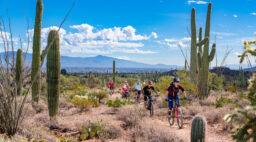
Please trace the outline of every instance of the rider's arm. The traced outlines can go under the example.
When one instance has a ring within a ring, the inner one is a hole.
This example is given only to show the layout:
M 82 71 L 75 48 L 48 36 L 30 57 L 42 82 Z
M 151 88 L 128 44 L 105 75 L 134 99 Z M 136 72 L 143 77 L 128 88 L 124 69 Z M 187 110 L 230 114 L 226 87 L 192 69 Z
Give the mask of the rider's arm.
M 182 92 L 185 98 L 186 97 L 187 97 L 185 90 L 183 86 L 179 85 L 179 87 Z

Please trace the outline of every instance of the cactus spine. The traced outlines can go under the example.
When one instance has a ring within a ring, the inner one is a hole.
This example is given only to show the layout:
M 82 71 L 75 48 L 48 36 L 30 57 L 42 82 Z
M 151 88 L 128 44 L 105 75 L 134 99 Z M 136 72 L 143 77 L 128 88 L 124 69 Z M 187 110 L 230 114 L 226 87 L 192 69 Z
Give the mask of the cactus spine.
M 51 121 L 51 125 L 54 126 L 55 126 L 57 122 L 56 116 L 58 112 L 59 97 L 60 89 L 60 47 L 59 35 L 57 31 L 55 30 L 51 30 L 48 36 L 48 45 L 46 46 L 49 46 L 49 44 L 53 43 L 50 48 L 48 52 L 47 59 L 47 79 L 48 99 L 48 104 L 49 114 Z
M 113 62 L 113 82 L 115 82 L 116 73 L 115 60 Z
M 191 80 L 193 83 L 197 83 L 199 95 L 201 99 L 204 98 L 208 97 L 208 91 L 209 67 L 210 62 L 213 60 L 215 53 L 216 49 L 216 45 L 214 42 L 209 56 L 209 47 L 210 31 L 211 13 L 212 3 L 209 3 L 208 6 L 206 23 L 205 30 L 205 35 L 203 40 L 202 35 L 202 28 L 199 29 L 199 42 L 195 42 L 197 41 L 196 32 L 196 25 L 195 20 L 196 22 L 195 15 L 195 11 L 194 7 L 192 10 L 191 17 L 191 60 L 190 64 Z M 198 81 L 197 82 L 192 78 L 196 78 L 193 76 L 197 76 Z M 197 46 L 198 48 L 198 53 L 197 50 Z
M 21 49 L 19 49 L 17 50 L 16 61 L 16 81 L 17 91 L 17 95 L 22 95 L 22 89 L 23 83 L 22 85 L 23 77 L 22 73 L 23 71 L 23 54 Z
M 206 124 L 207 126 L 207 124 L 204 118 L 200 116 L 195 116 L 192 121 L 191 132 L 191 142 L 205 142 Z
M 31 80 L 34 81 L 32 85 L 32 97 L 33 103 L 31 104 L 38 103 L 40 94 L 41 86 L 40 80 L 41 76 L 41 71 L 39 71 L 41 63 L 41 58 L 40 54 L 41 48 L 41 32 L 42 20 L 43 8 L 43 4 L 42 0 L 37 0 L 36 11 L 35 22 L 34 29 L 33 46 L 32 63 L 32 69 Z

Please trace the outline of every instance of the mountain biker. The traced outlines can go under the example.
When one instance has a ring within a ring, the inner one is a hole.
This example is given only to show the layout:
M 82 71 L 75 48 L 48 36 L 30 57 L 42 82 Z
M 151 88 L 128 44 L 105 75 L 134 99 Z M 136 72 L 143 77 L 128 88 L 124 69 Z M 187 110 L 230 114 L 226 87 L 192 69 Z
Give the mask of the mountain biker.
M 186 99 L 186 93 L 183 87 L 184 86 L 182 86 L 179 84 L 180 80 L 178 77 L 175 77 L 167 90 L 165 96 L 166 94 L 166 99 L 164 100 L 168 101 L 168 107 L 169 105 L 168 113 L 168 117 L 172 117 L 169 115 L 173 108 L 173 100 L 175 100 L 177 104 L 178 109 L 180 106 L 180 100 L 178 94 L 180 89 L 182 91 L 184 95 L 184 99 Z M 174 118 L 174 114 L 173 112 L 173 116 Z
M 122 86 L 123 95 L 127 95 L 128 97 L 128 89 L 130 89 L 130 87 L 127 81 L 124 81 L 124 84 Z
M 114 88 L 114 84 L 113 80 L 110 80 L 109 84 L 108 85 L 111 92 L 113 93 Z
M 141 97 L 140 97 L 142 90 L 143 89 L 142 84 L 141 84 L 139 79 L 137 79 L 135 85 L 134 83 L 133 87 L 135 90 L 138 96 L 137 97 L 139 98 L 139 102 L 138 103 L 142 102 L 141 101 Z
M 156 94 L 157 95 L 158 95 L 157 91 L 155 89 L 152 85 L 152 83 L 153 82 L 149 81 L 147 82 L 147 86 L 144 87 L 142 91 L 143 91 L 144 97 L 144 105 L 146 108 L 148 98 L 151 97 L 152 92 L 153 90 Z

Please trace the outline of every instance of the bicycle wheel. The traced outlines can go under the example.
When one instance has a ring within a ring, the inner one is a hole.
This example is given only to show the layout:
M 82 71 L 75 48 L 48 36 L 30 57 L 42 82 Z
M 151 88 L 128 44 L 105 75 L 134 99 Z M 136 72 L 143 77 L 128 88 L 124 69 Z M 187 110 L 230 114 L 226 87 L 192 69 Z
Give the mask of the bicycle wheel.
M 150 108 L 150 117 L 152 117 L 154 113 L 153 104 L 151 100 L 150 103 L 151 101 L 150 105 L 151 103 Z
M 181 108 L 178 108 L 177 110 L 178 116 L 177 121 L 179 129 L 182 129 L 183 127 L 183 117 L 182 113 Z
M 170 126 L 174 125 L 174 117 L 173 116 L 175 115 L 171 114 L 175 112 L 174 111 L 173 109 L 170 113 L 169 111 L 169 115 L 171 116 L 168 116 L 168 119 Z

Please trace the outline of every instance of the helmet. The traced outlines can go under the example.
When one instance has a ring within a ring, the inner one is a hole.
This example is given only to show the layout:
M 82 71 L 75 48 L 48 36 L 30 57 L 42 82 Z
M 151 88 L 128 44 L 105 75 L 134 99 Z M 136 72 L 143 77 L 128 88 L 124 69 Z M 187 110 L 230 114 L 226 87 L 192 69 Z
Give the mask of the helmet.
M 126 81 L 124 81 L 124 83 L 129 83 Z
M 113 82 L 113 80 L 110 80 L 110 82 Z
M 148 85 L 152 85 L 152 81 L 149 80 L 147 83 Z
M 173 82 L 180 82 L 180 79 L 177 77 L 176 76 L 173 80 Z
M 136 82 L 140 82 L 140 80 L 138 79 L 136 79 Z

